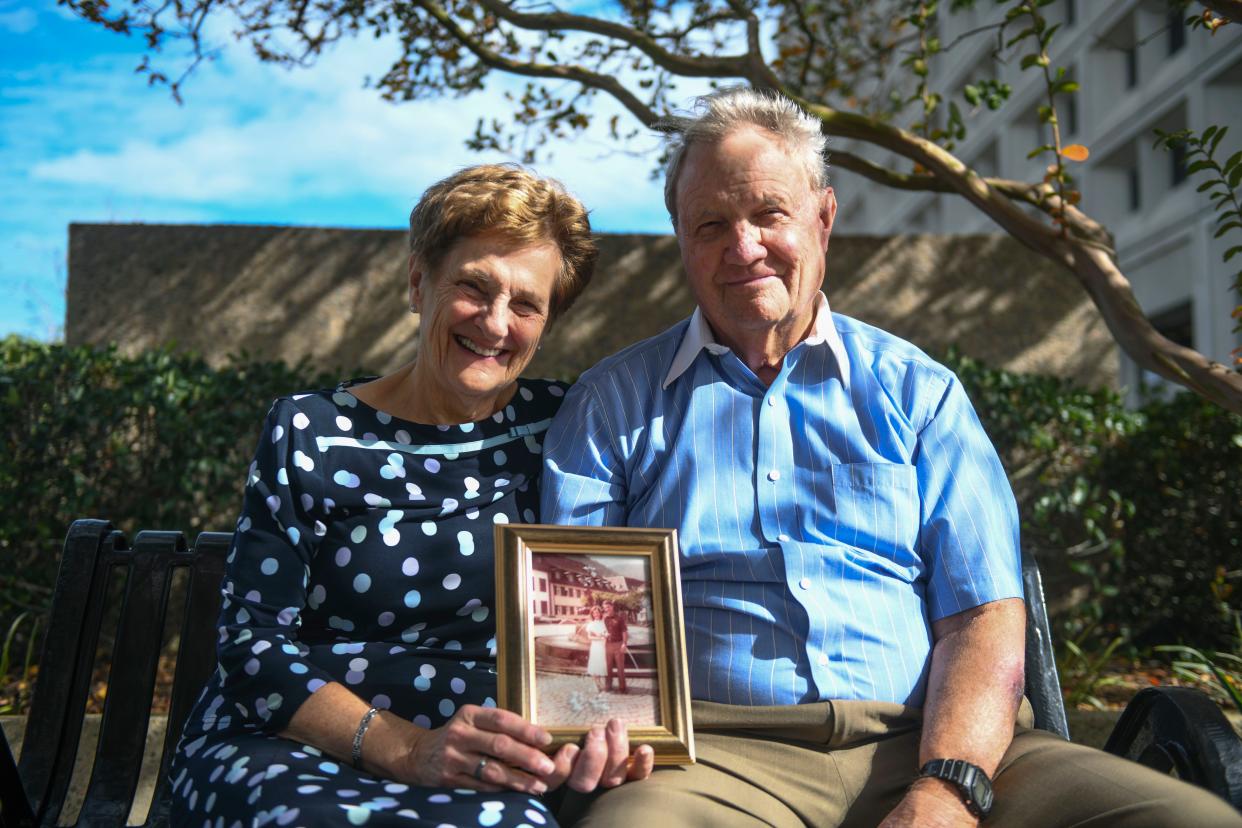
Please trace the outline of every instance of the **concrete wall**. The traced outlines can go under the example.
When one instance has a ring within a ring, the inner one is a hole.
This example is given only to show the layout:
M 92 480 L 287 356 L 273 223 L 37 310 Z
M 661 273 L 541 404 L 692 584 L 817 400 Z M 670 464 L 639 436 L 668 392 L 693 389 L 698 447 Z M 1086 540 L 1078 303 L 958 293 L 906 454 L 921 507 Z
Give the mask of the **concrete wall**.
M 241 226 L 77 225 L 70 228 L 66 339 L 70 344 L 116 342 L 126 353 L 167 344 L 198 352 L 217 365 L 238 352 L 295 363 L 304 358 L 343 372 L 391 370 L 413 357 L 417 320 L 406 312 L 405 235 L 402 231 Z M 1117 385 L 1119 359 L 1101 319 L 1073 278 L 1004 236 L 835 236 L 830 246 L 827 291 L 833 308 L 906 337 L 925 349 L 940 350 L 952 345 L 995 366 L 1065 376 L 1090 384 Z M 602 258 L 593 283 L 547 338 L 529 374 L 570 378 L 612 351 L 659 331 L 690 313 L 693 304 L 683 277 L 676 242 L 669 236 L 609 235 L 601 238 Z

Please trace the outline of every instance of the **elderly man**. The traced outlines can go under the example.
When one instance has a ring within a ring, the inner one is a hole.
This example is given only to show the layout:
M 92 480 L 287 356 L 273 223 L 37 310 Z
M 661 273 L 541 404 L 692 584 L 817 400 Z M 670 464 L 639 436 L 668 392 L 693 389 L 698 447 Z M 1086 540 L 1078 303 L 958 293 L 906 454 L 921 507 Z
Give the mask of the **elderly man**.
M 689 320 L 602 361 L 572 388 L 546 440 L 542 518 L 554 523 L 675 527 L 679 535 L 698 765 L 658 770 L 648 782 L 611 789 L 594 800 L 568 803 L 586 810 L 585 826 L 633 826 L 654 818 L 673 826 L 973 825 L 990 811 L 999 825 L 1242 825 L 1242 819 L 1222 800 L 1147 769 L 1030 729 L 1029 707 L 1022 704 L 1024 621 L 1015 505 L 1002 467 L 956 377 L 910 344 L 850 318 L 831 314 L 821 288 L 836 202 L 827 182 L 819 124 L 788 101 L 742 89 L 709 95 L 699 118 L 686 122 L 669 164 L 665 197 L 697 308 Z

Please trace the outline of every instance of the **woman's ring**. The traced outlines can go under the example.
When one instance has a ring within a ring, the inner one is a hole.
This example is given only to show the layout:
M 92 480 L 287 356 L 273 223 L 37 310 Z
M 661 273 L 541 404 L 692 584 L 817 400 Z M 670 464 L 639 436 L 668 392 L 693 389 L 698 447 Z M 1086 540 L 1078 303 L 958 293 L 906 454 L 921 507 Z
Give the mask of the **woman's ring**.
M 488 764 L 488 759 L 484 757 L 479 760 L 479 761 L 474 770 L 473 775 L 474 778 L 479 781 L 483 781 L 482 776 L 484 770 Z

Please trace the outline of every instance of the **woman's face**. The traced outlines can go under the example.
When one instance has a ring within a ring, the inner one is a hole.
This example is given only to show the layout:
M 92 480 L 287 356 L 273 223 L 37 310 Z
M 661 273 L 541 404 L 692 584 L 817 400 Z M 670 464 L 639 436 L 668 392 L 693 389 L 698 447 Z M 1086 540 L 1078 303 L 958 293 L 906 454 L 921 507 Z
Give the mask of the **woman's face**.
M 603 612 L 598 607 L 594 607 L 591 611 L 590 616 L 593 620 L 598 620 L 603 618 Z
M 492 233 L 459 239 L 432 273 L 424 272 L 420 263 L 410 260 L 410 297 L 420 313 L 419 360 L 440 406 L 479 419 L 495 410 L 495 400 L 516 380 L 532 358 L 549 317 L 552 292 L 562 262 L 558 247 L 550 240 L 520 247 Z

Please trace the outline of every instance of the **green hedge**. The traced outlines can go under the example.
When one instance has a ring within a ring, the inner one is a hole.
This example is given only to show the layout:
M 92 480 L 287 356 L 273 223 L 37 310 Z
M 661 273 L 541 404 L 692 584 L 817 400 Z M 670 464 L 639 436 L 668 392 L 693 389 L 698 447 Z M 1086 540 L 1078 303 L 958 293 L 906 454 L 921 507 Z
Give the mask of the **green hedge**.
M 1187 395 L 1128 412 L 1113 392 L 1084 390 L 1055 379 L 997 371 L 952 353 L 944 359 L 962 378 L 1011 475 L 1024 520 L 1024 542 L 1037 553 L 1055 585 L 1058 571 L 1072 571 L 1084 599 L 1064 619 L 1062 632 L 1073 635 L 1126 633 L 1150 643 L 1192 642 L 1206 647 L 1225 642 L 1232 630 L 1232 612 L 1242 607 L 1232 588 L 1242 571 L 1242 419 Z M 8 449 L 0 460 L 0 636 L 20 611 L 45 609 L 66 527 L 76 517 L 108 517 L 130 532 L 139 528 L 228 529 L 233 523 L 245 469 L 270 400 L 289 391 L 333 384 L 338 375 L 318 375 L 308 367 L 242 360 L 215 370 L 199 359 L 158 351 L 127 358 L 110 349 L 49 345 L 11 337 L 0 341 L 0 423 Z
M 1137 410 L 1127 410 L 1113 391 L 1079 389 L 1062 380 L 993 370 L 952 353 L 945 360 L 959 374 L 1004 461 L 1020 503 L 1025 546 L 1035 552 L 1047 577 L 1064 590 L 1076 582 L 1063 576 L 1066 569 L 1076 574 L 1081 599 L 1062 618 L 1062 634 L 1099 645 L 1120 636 L 1138 646 L 1181 642 L 1231 648 L 1241 602 L 1234 585 L 1242 578 L 1242 418 L 1188 393 L 1152 401 Z M 1049 601 L 1055 604 L 1059 595 L 1050 589 Z
M 290 369 L 281 363 L 241 361 L 217 371 L 198 358 L 158 351 L 125 358 L 111 349 L 49 345 L 10 336 L 0 341 L 0 426 L 7 451 L 0 455 L 0 561 L 0 637 L 6 633 L 13 618 L 24 610 L 44 611 L 49 601 L 64 535 L 71 520 L 83 517 L 109 518 L 130 533 L 140 528 L 178 528 L 188 532 L 231 529 L 239 505 L 242 482 L 266 411 L 275 396 L 336 381 L 304 367 Z

